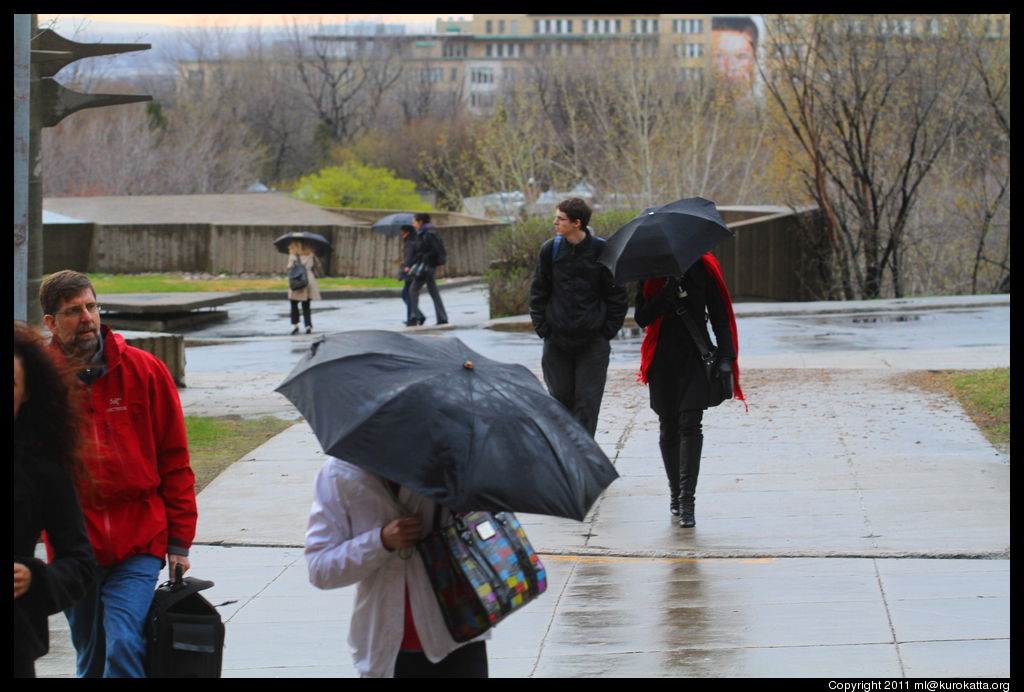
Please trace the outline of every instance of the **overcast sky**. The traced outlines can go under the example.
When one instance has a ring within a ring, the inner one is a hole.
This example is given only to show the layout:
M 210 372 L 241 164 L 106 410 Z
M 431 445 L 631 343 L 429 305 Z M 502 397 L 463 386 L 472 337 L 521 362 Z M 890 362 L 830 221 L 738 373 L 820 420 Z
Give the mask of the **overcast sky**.
M 348 21 L 367 21 L 389 23 L 433 23 L 439 18 L 469 18 L 473 15 L 441 14 L 37 14 L 40 24 L 55 18 L 68 19 L 75 21 L 87 20 L 97 22 L 124 22 L 158 24 L 181 27 L 190 26 L 255 26 L 260 25 L 269 26 L 290 23 L 294 18 L 303 23 L 312 23 L 321 22 L 331 24 L 342 23 Z

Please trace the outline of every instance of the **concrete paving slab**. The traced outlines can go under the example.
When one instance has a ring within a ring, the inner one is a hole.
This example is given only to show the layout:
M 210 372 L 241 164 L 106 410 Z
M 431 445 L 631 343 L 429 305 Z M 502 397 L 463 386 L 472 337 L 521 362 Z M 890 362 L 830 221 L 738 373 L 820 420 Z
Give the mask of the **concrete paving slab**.
M 1010 658 L 1010 640 L 1007 636 L 994 639 L 906 642 L 899 645 L 900 658 L 905 676 L 913 678 L 1008 678 L 1010 674 L 1008 662 Z
M 544 657 L 537 667 L 533 677 L 638 678 L 664 677 L 669 678 L 851 678 L 864 677 L 897 678 L 901 675 L 900 662 L 894 648 L 886 645 L 858 645 L 819 647 L 748 647 L 736 649 L 697 649 L 603 655 L 598 657 L 587 654 Z

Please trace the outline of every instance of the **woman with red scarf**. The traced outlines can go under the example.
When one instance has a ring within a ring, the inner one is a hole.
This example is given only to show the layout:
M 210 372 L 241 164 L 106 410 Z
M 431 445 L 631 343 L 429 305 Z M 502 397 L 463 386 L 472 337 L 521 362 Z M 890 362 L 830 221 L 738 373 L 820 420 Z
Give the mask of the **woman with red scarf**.
M 638 325 L 647 329 L 641 351 L 641 367 L 638 379 L 649 385 L 651 408 L 659 415 L 660 429 L 659 443 L 671 494 L 670 513 L 679 516 L 679 527 L 693 527 L 695 523 L 695 490 L 699 473 L 703 442 L 702 425 L 703 412 L 709 406 L 709 390 L 699 350 L 681 315 L 688 312 L 698 330 L 706 330 L 706 322 L 710 321 L 715 337 L 720 366 L 724 370 L 732 369 L 734 381 L 734 397 L 743 400 L 736 361 L 738 341 L 731 300 L 716 259 L 708 252 L 681 277 L 648 279 L 639 283 L 636 300 L 635 319 Z

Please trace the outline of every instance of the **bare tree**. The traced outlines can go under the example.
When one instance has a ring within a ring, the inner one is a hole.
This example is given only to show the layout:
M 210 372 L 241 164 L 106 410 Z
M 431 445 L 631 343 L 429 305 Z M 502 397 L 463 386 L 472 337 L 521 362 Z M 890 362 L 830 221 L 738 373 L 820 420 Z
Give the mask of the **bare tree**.
M 261 163 L 261 151 L 240 126 L 225 122 L 200 109 L 179 109 L 168 114 L 166 123 L 153 119 L 152 110 L 141 104 L 78 113 L 43 132 L 42 142 L 46 171 L 43 181 L 45 196 L 180 194 L 241 192 L 255 180 Z
M 348 144 L 358 135 L 373 125 L 385 93 L 397 82 L 402 72 L 398 39 L 381 36 L 325 36 L 322 25 L 312 28 L 292 20 L 290 42 L 291 56 L 306 107 L 315 114 L 323 137 L 332 144 Z
M 958 107 L 970 82 L 958 63 L 962 57 L 962 19 L 949 15 L 946 30 L 940 34 L 924 36 L 903 31 L 905 20 L 883 16 L 772 15 L 762 76 L 779 116 L 801 158 L 798 168 L 807 194 L 820 206 L 830 254 L 824 265 L 830 267 L 827 297 L 872 298 L 881 296 L 887 274 L 896 297 L 904 294 L 903 256 L 906 230 L 924 182 L 964 118 Z

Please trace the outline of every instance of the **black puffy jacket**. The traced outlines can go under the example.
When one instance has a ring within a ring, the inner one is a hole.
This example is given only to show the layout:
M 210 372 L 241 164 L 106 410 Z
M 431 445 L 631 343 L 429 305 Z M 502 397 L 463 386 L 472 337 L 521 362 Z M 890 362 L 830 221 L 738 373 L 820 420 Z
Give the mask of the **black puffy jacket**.
M 560 242 L 556 257 L 552 258 L 554 239 L 546 241 L 540 249 L 530 293 L 530 314 L 537 334 L 565 351 L 578 352 L 597 337 L 611 340 L 621 328 L 628 308 L 627 292 L 615 283 L 608 268 L 598 263 L 605 243 L 588 232 L 586 237 L 575 246 L 564 239 Z

